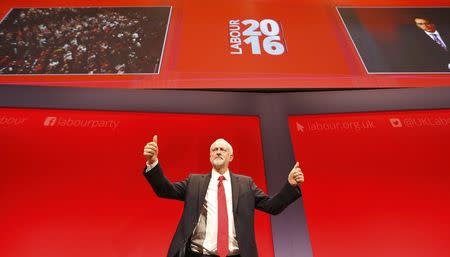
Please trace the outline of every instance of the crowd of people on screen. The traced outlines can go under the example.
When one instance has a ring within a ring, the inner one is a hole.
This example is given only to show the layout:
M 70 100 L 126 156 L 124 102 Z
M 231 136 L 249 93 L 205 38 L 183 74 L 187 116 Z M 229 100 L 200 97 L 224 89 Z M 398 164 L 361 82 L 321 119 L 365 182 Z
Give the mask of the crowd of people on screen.
M 159 18 L 153 19 L 142 12 L 116 8 L 32 8 L 28 9 L 16 9 L 0 24 L 0 74 L 109 74 L 138 73 L 152 73 L 157 72 L 160 60 L 160 56 L 149 51 L 149 46 L 165 35 L 165 21 Z M 153 46 L 157 48 L 163 46 Z M 152 26 L 148 27 L 149 22 Z

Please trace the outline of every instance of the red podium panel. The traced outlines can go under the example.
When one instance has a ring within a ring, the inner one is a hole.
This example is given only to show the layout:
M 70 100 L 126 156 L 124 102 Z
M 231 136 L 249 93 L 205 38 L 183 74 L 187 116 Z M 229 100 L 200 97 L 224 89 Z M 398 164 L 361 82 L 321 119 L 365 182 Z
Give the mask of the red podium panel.
M 291 135 L 296 157 L 299 161 L 304 172 L 306 180 L 302 188 L 304 205 L 313 251 L 315 257 L 373 257 L 377 256 L 398 257 L 446 256 L 450 250 L 448 243 L 448 232 L 450 228 L 450 192 L 449 188 L 450 178 L 448 157 L 450 153 L 450 110 L 435 110 L 433 111 L 421 111 L 292 116 L 289 119 Z
M 37 257 L 46 256 L 165 256 L 183 208 L 182 202 L 158 198 L 153 192 L 142 174 L 145 163 L 142 153 L 144 145 L 157 133 L 160 150 L 159 159 L 167 177 L 173 181 L 183 180 L 190 173 L 208 173 L 211 169 L 209 161 L 209 146 L 216 138 L 223 137 L 233 145 L 235 158 L 230 167 L 234 172 L 251 176 L 262 189 L 266 190 L 259 120 L 256 116 L 240 116 L 90 111 L 18 109 L 0 109 L 0 168 L 0 201 L 2 205 L 0 215 L 0 255 L 4 257 L 33 256 Z M 255 220 L 258 248 L 260 256 L 273 257 L 272 235 L 269 216 L 258 212 Z

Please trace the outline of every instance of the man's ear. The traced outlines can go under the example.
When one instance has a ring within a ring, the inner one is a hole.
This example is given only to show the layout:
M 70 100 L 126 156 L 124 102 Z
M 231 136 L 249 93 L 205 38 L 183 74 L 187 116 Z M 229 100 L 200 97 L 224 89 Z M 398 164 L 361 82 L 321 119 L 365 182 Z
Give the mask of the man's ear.
M 230 163 L 232 161 L 234 156 L 232 155 L 230 155 Z

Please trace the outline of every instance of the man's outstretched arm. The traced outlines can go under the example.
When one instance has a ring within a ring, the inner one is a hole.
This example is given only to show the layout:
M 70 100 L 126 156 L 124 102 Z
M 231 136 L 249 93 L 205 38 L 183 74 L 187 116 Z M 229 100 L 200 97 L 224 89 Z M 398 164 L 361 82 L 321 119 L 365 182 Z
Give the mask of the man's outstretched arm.
M 178 200 L 184 200 L 188 179 L 184 180 L 184 181 L 172 183 L 166 178 L 158 161 L 158 155 L 159 151 L 157 142 L 158 140 L 157 135 L 155 135 L 152 141 L 146 144 L 143 155 L 144 155 L 147 161 L 146 166 L 144 169 L 144 175 L 152 187 L 155 193 L 160 197 Z
M 251 181 L 252 184 L 251 187 L 255 197 L 255 208 L 268 213 L 274 215 L 281 213 L 284 209 L 297 199 L 301 197 L 301 192 L 298 184 L 304 183 L 304 177 L 298 162 L 297 162 L 291 171 L 288 176 L 288 180 L 283 187 L 279 193 L 271 197 L 257 187 L 255 183 Z

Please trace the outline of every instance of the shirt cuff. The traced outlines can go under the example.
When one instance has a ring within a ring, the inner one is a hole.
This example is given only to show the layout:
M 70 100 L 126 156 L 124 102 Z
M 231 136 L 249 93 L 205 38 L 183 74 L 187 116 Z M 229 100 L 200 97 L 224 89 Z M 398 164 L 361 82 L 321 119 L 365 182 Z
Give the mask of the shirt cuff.
M 159 163 L 157 159 L 153 164 L 149 164 L 148 160 L 146 163 L 146 165 L 147 167 L 145 171 L 146 173 L 150 171 L 152 169 Z

